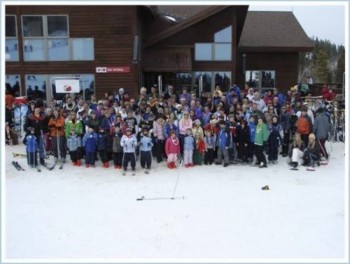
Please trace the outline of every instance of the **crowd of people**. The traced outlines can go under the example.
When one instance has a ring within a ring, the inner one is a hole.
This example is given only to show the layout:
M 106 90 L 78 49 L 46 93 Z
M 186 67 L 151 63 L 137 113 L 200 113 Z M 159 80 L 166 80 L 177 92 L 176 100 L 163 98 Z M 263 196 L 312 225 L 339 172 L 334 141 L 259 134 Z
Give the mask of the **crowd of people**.
M 112 164 L 115 169 L 127 170 L 129 166 L 135 172 L 137 161 L 147 174 L 151 168 L 153 160 L 159 163 L 166 161 L 168 169 L 176 168 L 176 161 L 181 160 L 186 168 L 201 165 L 221 165 L 225 167 L 234 164 L 251 164 L 263 168 L 276 164 L 281 156 L 290 158 L 290 167 L 295 168 L 302 164 L 311 168 L 330 157 L 325 146 L 328 134 L 330 118 L 324 103 L 330 96 L 311 103 L 307 99 L 301 97 L 299 91 L 293 87 L 284 94 L 276 88 L 267 91 L 262 95 L 256 90 L 246 85 L 242 90 L 234 84 L 225 95 L 217 85 L 212 95 L 199 97 L 194 93 L 190 93 L 185 87 L 178 95 L 172 85 L 168 85 L 165 93 L 159 95 L 157 87 L 152 87 L 149 94 L 146 87 L 141 88 L 138 97 L 131 97 L 125 89 L 121 88 L 113 93 L 108 93 L 99 101 L 94 94 L 89 102 L 80 97 L 67 94 L 60 103 L 53 100 L 46 103 L 42 101 L 30 101 L 24 127 L 25 134 L 23 142 L 26 146 L 27 160 L 30 166 L 46 165 L 45 158 L 48 153 L 53 155 L 56 162 L 65 162 L 68 152 L 73 166 L 82 166 L 82 159 L 86 168 L 93 168 L 97 165 L 108 169 Z M 6 107 L 7 131 L 11 126 L 11 102 L 7 97 Z M 6 133 L 6 142 L 10 144 L 8 133 Z

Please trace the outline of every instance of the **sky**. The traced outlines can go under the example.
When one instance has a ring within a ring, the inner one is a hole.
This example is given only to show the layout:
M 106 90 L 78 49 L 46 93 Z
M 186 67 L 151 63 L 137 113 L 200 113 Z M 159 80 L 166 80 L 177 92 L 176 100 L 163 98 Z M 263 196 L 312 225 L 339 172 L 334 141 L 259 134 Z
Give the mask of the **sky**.
M 345 45 L 345 7 L 340 5 L 329 5 L 329 1 L 326 5 L 322 5 L 323 2 L 319 2 L 317 6 L 313 5 L 296 5 L 294 1 L 293 5 L 280 5 L 276 4 L 268 5 L 249 5 L 249 11 L 292 11 L 303 28 L 308 36 L 311 37 L 315 36 L 322 40 L 326 39 L 337 45 Z

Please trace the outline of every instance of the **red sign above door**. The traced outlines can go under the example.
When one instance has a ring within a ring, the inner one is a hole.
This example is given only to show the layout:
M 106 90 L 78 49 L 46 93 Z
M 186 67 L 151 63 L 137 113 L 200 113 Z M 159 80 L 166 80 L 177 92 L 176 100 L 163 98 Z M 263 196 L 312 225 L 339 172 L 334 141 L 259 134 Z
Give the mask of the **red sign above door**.
M 129 73 L 130 71 L 130 67 L 126 66 L 127 67 L 96 67 L 96 73 Z

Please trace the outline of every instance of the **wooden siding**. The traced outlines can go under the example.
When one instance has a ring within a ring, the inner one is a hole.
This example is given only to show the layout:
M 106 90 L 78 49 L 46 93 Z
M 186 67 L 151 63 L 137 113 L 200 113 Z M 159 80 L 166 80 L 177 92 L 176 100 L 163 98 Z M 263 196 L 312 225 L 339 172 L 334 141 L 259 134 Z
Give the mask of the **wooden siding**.
M 297 83 L 298 79 L 298 52 L 290 53 L 278 53 L 246 53 L 246 70 L 276 70 L 276 87 L 280 90 L 286 92 L 289 88 Z M 242 66 L 240 65 L 238 72 L 238 83 L 243 86 L 245 80 L 244 76 L 242 72 Z
M 122 86 L 134 96 L 138 91 L 139 66 L 133 64 L 133 53 L 134 35 L 137 34 L 137 6 L 6 6 L 6 14 L 17 14 L 17 21 L 19 36 L 19 45 L 21 48 L 21 15 L 52 15 L 57 14 L 68 15 L 69 23 L 69 38 L 83 38 L 85 37 L 94 38 L 95 61 L 41 62 L 12 62 L 6 63 L 6 74 L 21 74 L 21 82 L 22 91 L 24 88 L 24 75 L 29 73 L 34 74 L 68 74 L 72 73 L 81 74 L 95 74 L 95 92 L 99 98 L 103 97 L 104 93 L 116 90 Z M 95 73 L 95 69 L 100 66 L 120 67 L 127 66 L 131 68 L 130 73 L 107 74 L 101 74 Z M 24 56 L 21 51 L 20 58 Z

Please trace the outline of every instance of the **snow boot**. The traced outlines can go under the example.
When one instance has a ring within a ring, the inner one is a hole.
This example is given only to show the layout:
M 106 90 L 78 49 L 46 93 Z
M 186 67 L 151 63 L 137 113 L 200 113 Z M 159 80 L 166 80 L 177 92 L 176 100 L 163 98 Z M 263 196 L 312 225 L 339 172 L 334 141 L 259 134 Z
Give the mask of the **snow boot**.
M 172 168 L 176 169 L 174 168 L 176 168 L 176 163 L 174 162 L 171 163 Z
M 77 160 L 76 164 L 77 162 L 77 166 L 79 166 L 80 168 L 81 164 L 81 160 Z
M 73 163 L 73 166 L 77 166 L 77 162 L 75 160 Z
M 89 168 L 91 166 L 88 164 L 86 164 L 86 168 Z
M 259 168 L 267 168 L 267 167 L 266 163 L 261 162 L 259 166 Z
M 169 162 L 168 161 L 167 166 L 169 169 L 173 169 L 172 164 L 172 162 Z

